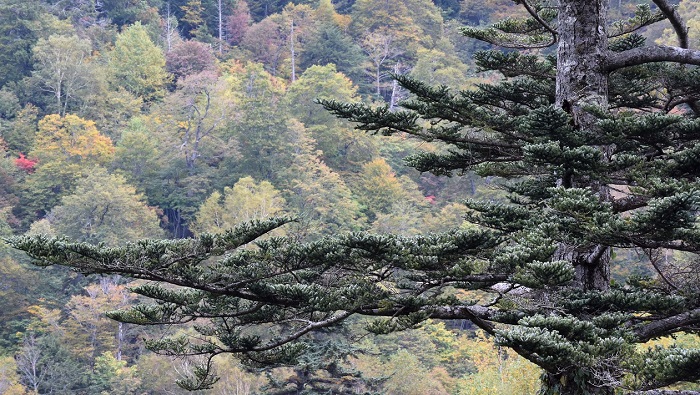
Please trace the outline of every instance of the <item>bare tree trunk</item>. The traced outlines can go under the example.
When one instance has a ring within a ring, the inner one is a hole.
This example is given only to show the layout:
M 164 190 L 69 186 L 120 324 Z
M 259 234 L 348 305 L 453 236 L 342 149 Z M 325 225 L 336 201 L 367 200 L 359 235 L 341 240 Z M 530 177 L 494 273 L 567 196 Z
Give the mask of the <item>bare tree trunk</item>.
M 389 111 L 393 111 L 394 110 L 399 100 L 400 92 L 401 88 L 398 83 L 398 82 L 395 78 L 392 83 L 392 91 L 390 99 Z M 398 75 L 400 71 L 400 62 L 397 62 L 394 66 L 394 70 L 393 68 L 394 75 Z
M 218 4 L 217 2 L 218 8 L 218 50 L 219 54 L 222 54 L 223 31 L 222 26 L 223 26 L 222 21 L 222 0 L 218 0 Z
M 172 16 L 170 12 L 170 2 L 168 2 L 166 7 L 167 11 L 165 25 L 165 38 L 166 42 L 167 52 L 170 52 L 172 48 L 172 37 L 174 29 L 172 23 Z
M 62 83 L 59 81 L 56 88 L 55 95 L 57 102 L 57 106 L 59 113 L 60 116 L 64 116 L 65 114 L 63 111 L 62 98 L 61 100 L 62 94 Z
M 295 52 L 294 39 L 295 41 L 294 34 L 294 22 L 292 19 L 291 23 L 290 32 L 290 41 L 291 63 L 291 78 L 293 83 L 296 79 L 295 66 Z
M 381 75 L 380 68 L 381 64 L 377 63 L 376 62 L 376 67 L 375 80 L 376 90 L 376 94 L 378 97 L 381 96 L 380 83 L 381 85 Z
M 123 326 L 125 325 L 121 322 L 118 322 L 117 344 L 117 348 L 116 357 L 117 361 L 121 361 L 122 359 L 122 347 L 124 336 L 124 331 Z
M 39 371 L 39 363 L 41 356 L 41 350 L 34 334 L 30 333 L 29 335 L 25 335 L 22 347 L 19 354 L 16 357 L 17 366 L 20 374 L 22 375 L 24 383 L 32 389 L 34 393 L 38 394 L 39 386 L 42 379 L 43 373 Z
M 608 105 L 608 77 L 605 68 L 608 45 L 607 31 L 606 27 L 607 19 L 608 0 L 560 0 L 559 13 L 559 42 L 557 56 L 556 105 L 564 109 L 572 114 L 577 127 L 584 128 L 592 126 L 596 119 L 583 109 L 586 105 L 591 105 L 606 109 Z

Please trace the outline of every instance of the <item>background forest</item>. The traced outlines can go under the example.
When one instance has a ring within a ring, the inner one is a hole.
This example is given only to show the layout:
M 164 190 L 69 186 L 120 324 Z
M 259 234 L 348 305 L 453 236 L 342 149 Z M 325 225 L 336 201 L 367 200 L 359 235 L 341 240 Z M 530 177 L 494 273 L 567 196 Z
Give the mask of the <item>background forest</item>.
M 423 174 L 402 165 L 402 159 L 414 151 L 416 142 L 397 136 L 377 138 L 352 130 L 352 125 L 329 114 L 315 100 L 396 104 L 408 96 L 390 76 L 406 74 L 431 84 L 466 89 L 497 76 L 477 70 L 471 61 L 472 54 L 486 45 L 461 37 L 460 26 L 480 26 L 523 12 L 510 0 L 340 0 L 336 1 L 150 0 L 6 0 L 0 3 L 0 236 L 44 233 L 107 246 L 145 238 L 180 238 L 224 231 L 239 222 L 287 214 L 300 219 L 285 229 L 286 235 L 308 240 L 340 232 L 361 230 L 408 235 L 468 227 L 460 200 L 475 195 L 499 200 L 498 181 L 469 175 L 453 179 Z M 104 312 L 137 303 L 126 281 L 118 277 L 86 277 L 59 267 L 35 268 L 23 256 L 0 243 L 0 394 L 146 394 L 183 393 L 174 382 L 192 372 L 193 361 L 157 356 L 145 350 L 141 338 L 156 338 L 175 329 L 134 327 L 106 319 Z M 294 367 L 252 371 L 242 369 L 234 359 L 221 358 L 216 369 L 222 380 L 209 394 L 229 394 L 321 392 L 341 385 L 359 393 L 412 394 L 523 394 L 537 392 L 537 367 L 494 345 L 466 322 L 432 322 L 419 329 L 379 337 L 363 336 L 360 322 L 349 323 L 346 337 L 316 335 L 324 351 Z M 679 5 L 691 28 L 691 40 L 700 41 L 700 4 L 684 0 Z M 617 270 L 644 270 L 637 256 L 622 256 Z M 651 41 L 670 41 L 671 32 L 657 29 L 644 32 Z M 635 0 L 614 1 L 619 16 L 633 11 Z M 440 150 L 420 142 L 422 150 Z

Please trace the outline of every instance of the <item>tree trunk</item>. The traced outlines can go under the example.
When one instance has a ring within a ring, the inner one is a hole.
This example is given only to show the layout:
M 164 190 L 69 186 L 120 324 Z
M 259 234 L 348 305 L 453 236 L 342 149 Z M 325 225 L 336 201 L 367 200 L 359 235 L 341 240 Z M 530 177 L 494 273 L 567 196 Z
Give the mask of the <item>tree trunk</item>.
M 116 357 L 117 361 L 121 361 L 122 359 L 122 348 L 124 337 L 124 328 L 123 330 L 124 323 L 120 322 L 118 322 L 117 343 L 117 350 Z
M 295 52 L 294 39 L 295 41 L 294 32 L 294 22 L 292 19 L 290 27 L 290 41 L 291 63 L 291 76 L 292 82 L 296 82 L 295 61 L 296 54 Z
M 592 105 L 603 108 L 608 108 L 608 77 L 605 68 L 608 44 L 607 31 L 607 12 L 609 5 L 609 0 L 559 0 L 559 42 L 557 56 L 556 105 L 573 114 L 576 125 L 581 128 L 587 128 L 592 126 L 595 119 L 583 109 L 587 105 Z
M 217 4 L 218 8 L 218 50 L 219 54 L 222 54 L 223 31 L 222 14 L 222 6 L 223 8 L 222 0 L 218 0 Z
M 589 130 L 596 127 L 597 118 L 586 110 L 590 105 L 606 111 L 608 107 L 608 74 L 605 68 L 608 48 L 607 25 L 607 15 L 609 7 L 609 0 L 559 0 L 559 9 L 556 94 L 556 105 L 572 115 L 575 128 Z M 610 277 L 609 270 L 611 255 L 610 247 L 601 245 L 581 246 L 565 246 L 560 247 L 559 258 L 569 260 L 575 268 L 574 287 L 584 290 L 605 291 L 609 289 Z M 547 389 L 545 394 L 570 395 L 599 394 L 608 395 L 614 394 L 612 382 L 618 379 L 619 373 L 614 371 L 603 372 L 611 381 L 610 385 L 593 386 L 589 380 L 581 378 L 592 375 L 591 371 L 577 371 L 561 372 L 546 372 L 544 384 Z M 601 200 L 610 200 L 609 188 L 596 180 L 577 180 L 570 169 L 563 169 L 560 182 L 563 187 L 589 187 L 598 194 Z M 606 146 L 599 149 L 606 150 Z
M 167 45 L 167 49 L 166 52 L 170 52 L 172 48 L 172 38 L 174 30 L 173 26 L 172 25 L 172 16 L 170 12 L 170 2 L 168 2 L 167 5 L 167 10 L 165 32 L 165 36 Z
M 392 91 L 390 99 L 390 103 L 389 107 L 390 111 L 394 111 L 399 101 L 399 95 L 400 87 L 397 80 L 395 78 L 392 83 Z M 394 75 L 399 75 L 400 69 L 400 64 L 398 61 L 394 66 Z
M 590 105 L 606 110 L 608 106 L 608 74 L 605 69 L 608 46 L 607 27 L 607 14 L 610 0 L 559 0 L 559 41 L 557 58 L 556 105 L 570 113 L 577 129 L 595 129 L 596 118 L 585 109 Z M 574 265 L 576 273 L 575 284 L 582 289 L 603 291 L 609 288 L 609 265 L 611 252 L 609 247 L 595 245 L 589 247 L 575 249 L 571 251 L 565 249 L 561 256 L 571 261 Z M 564 169 L 561 184 L 565 187 L 590 187 L 600 196 L 601 200 L 610 200 L 609 188 L 592 180 L 580 184 L 568 169 Z

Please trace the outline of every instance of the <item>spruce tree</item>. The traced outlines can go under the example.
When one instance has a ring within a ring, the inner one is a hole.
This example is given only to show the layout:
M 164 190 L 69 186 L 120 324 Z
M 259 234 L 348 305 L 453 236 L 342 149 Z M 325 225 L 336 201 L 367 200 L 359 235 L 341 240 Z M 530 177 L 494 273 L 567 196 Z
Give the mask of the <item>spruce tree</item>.
M 350 233 L 303 244 L 290 238 L 255 239 L 290 220 L 284 218 L 243 224 L 226 233 L 172 241 L 145 241 L 109 248 L 40 237 L 20 237 L 9 241 L 41 264 L 63 264 L 88 273 L 114 273 L 154 281 L 135 288 L 135 292 L 155 299 L 155 303 L 108 314 L 117 320 L 146 325 L 195 321 L 200 338 L 173 338 L 148 341 L 149 348 L 169 355 L 210 355 L 233 352 L 250 364 L 292 363 L 315 345 L 305 336 L 320 329 L 336 327 L 352 314 L 378 317 L 367 327 L 378 334 L 413 327 L 428 319 L 467 319 L 543 369 L 543 394 L 696 394 L 700 392 L 664 390 L 672 384 L 700 380 L 700 349 L 639 346 L 655 338 L 700 330 L 700 291 L 696 279 L 700 237 L 697 214 L 700 204 L 700 104 L 700 52 L 689 49 L 687 28 L 675 8 L 665 0 L 640 6 L 632 18 L 615 22 L 608 21 L 609 0 L 562 0 L 554 1 L 518 1 L 531 15 L 527 20 L 507 20 L 485 29 L 465 28 L 465 35 L 507 48 L 541 48 L 543 53 L 486 51 L 474 55 L 480 68 L 501 73 L 503 81 L 458 93 L 402 77 L 396 78 L 413 96 L 398 110 L 324 101 L 329 110 L 358 124 L 356 128 L 381 134 L 403 133 L 444 146 L 442 152 L 421 153 L 408 160 L 411 166 L 440 175 L 457 175 L 465 171 L 503 178 L 508 201 L 467 201 L 467 216 L 477 227 L 443 234 L 409 237 Z M 652 276 L 629 276 L 623 283 L 610 280 L 611 260 L 631 249 L 645 253 Z M 667 19 L 678 37 L 678 47 L 647 45 L 638 31 L 644 26 Z M 213 384 L 207 364 L 184 387 L 201 388 Z M 684 258 L 667 262 L 659 257 L 678 251 Z

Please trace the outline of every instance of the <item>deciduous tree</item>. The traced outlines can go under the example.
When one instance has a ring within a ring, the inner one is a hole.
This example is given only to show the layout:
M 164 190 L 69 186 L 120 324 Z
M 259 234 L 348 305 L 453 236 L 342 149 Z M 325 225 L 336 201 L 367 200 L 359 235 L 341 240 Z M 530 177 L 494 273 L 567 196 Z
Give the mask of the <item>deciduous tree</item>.
M 40 2 L 36 0 L 28 1 L 14 0 L 3 2 L 0 6 L 0 87 L 12 82 L 18 82 L 25 76 L 30 75 L 32 67 L 31 49 L 38 39 L 37 24 L 42 12 Z
M 243 39 L 248 29 L 252 24 L 252 19 L 249 8 L 246 2 L 242 0 L 237 1 L 232 13 L 225 20 L 225 38 L 228 44 L 233 45 L 238 45 Z
M 277 76 L 283 61 L 288 55 L 288 47 L 289 28 L 280 15 L 276 14 L 275 16 L 266 18 L 250 27 L 246 32 L 241 42 L 241 47 L 251 52 L 253 60 L 261 63 L 265 65 L 266 70 L 274 76 Z
M 169 79 L 165 67 L 165 58 L 162 51 L 151 41 L 145 28 L 137 21 L 119 34 L 112 51 L 107 54 L 108 58 L 111 82 L 115 87 L 122 87 L 131 93 L 149 102 L 163 97 L 165 86 Z
M 66 334 L 63 340 L 66 344 L 70 344 L 70 350 L 81 359 L 86 360 L 88 364 L 99 363 L 98 357 L 104 353 L 110 353 L 116 361 L 122 361 L 125 347 L 132 339 L 127 338 L 127 324 L 117 323 L 105 317 L 104 312 L 129 306 L 134 301 L 134 297 L 123 284 L 118 284 L 118 277 L 104 277 L 96 284 L 91 284 L 85 287 L 82 295 L 73 295 L 66 305 L 68 317 L 62 324 Z
M 366 225 L 364 216 L 360 210 L 360 206 L 349 188 L 339 174 L 323 162 L 322 153 L 314 148 L 313 140 L 305 135 L 309 132 L 302 131 L 304 138 L 297 143 L 298 153 L 294 155 L 294 159 L 291 166 L 284 173 L 286 188 L 289 195 L 289 206 L 298 217 L 298 221 L 301 225 L 298 236 L 305 238 L 317 238 L 321 236 L 329 235 L 346 230 L 362 230 Z M 291 127 L 302 128 L 302 125 L 296 124 Z
M 94 166 L 104 166 L 112 160 L 114 152 L 114 146 L 109 138 L 99 133 L 94 123 L 71 114 L 62 117 L 56 114 L 51 114 L 39 121 L 35 147 L 28 155 L 33 160 L 37 160 L 36 171 L 28 176 L 22 190 L 22 209 L 30 220 L 41 217 L 59 202 L 61 198 L 72 191 L 77 180 Z
M 159 226 L 159 219 L 155 209 L 147 206 L 143 201 L 143 197 L 137 193 L 133 187 L 127 184 L 123 177 L 109 174 L 103 169 L 97 168 L 92 168 L 87 176 L 77 182 L 73 194 L 64 196 L 58 206 L 53 208 L 48 217 L 52 227 L 58 235 L 64 235 L 72 239 L 95 244 L 102 243 L 113 246 L 125 241 L 133 241 L 144 238 L 161 236 L 162 232 Z
M 171 51 L 166 54 L 166 70 L 174 75 L 176 80 L 188 76 L 207 71 L 214 72 L 216 68 L 214 55 L 210 46 L 201 42 L 190 40 L 186 40 L 174 45 Z
M 35 68 L 32 76 L 37 79 L 43 88 L 54 96 L 54 108 L 58 114 L 65 115 L 70 103 L 75 106 L 81 96 L 88 87 L 90 79 L 88 75 L 91 71 L 88 65 L 88 59 L 91 53 L 91 44 L 89 40 L 81 39 L 76 36 L 51 35 L 46 39 L 40 38 L 33 48 L 33 55 L 35 62 Z
M 17 372 L 17 365 L 15 361 L 12 357 L 7 356 L 0 358 L 0 392 L 7 395 L 24 395 L 27 393 L 24 387 L 20 383 L 20 378 Z
M 196 233 L 222 233 L 239 223 L 247 221 L 263 220 L 280 215 L 285 208 L 285 200 L 277 189 L 268 181 L 257 182 L 251 177 L 243 177 L 231 187 L 224 188 L 223 195 L 217 191 L 213 192 L 210 196 L 200 207 L 196 215 L 195 223 L 193 227 Z
M 285 101 L 288 105 L 291 116 L 301 121 L 314 141 L 315 148 L 322 151 L 321 160 L 336 172 L 359 171 L 363 164 L 373 159 L 377 154 L 377 148 L 375 142 L 367 136 L 354 133 L 347 122 L 338 119 L 327 112 L 314 101 L 320 99 L 346 101 L 353 101 L 357 99 L 357 89 L 348 78 L 337 70 L 333 64 L 328 64 L 323 66 L 317 65 L 309 67 L 288 89 L 285 96 Z

